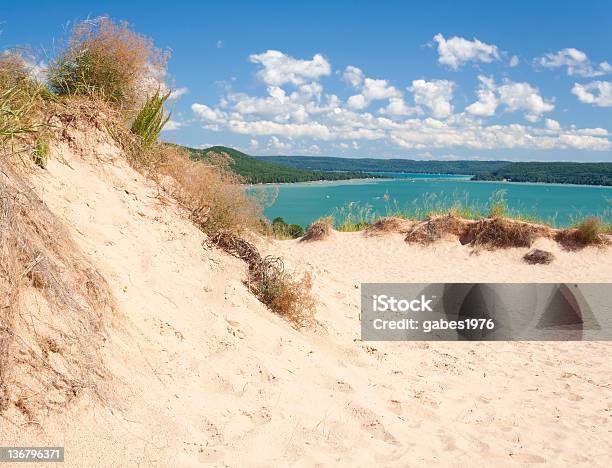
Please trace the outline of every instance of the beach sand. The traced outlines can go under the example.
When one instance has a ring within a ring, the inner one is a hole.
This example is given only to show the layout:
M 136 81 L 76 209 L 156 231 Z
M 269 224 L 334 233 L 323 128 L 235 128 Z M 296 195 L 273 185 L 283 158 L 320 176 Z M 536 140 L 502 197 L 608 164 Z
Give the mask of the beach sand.
M 438 464 L 445 466 L 524 466 L 536 463 L 551 466 L 608 466 L 612 444 L 612 344 L 600 342 L 570 343 L 545 342 L 519 343 L 491 342 L 460 343 L 360 342 L 359 292 L 361 282 L 532 282 L 608 282 L 612 280 L 612 249 L 587 248 L 578 252 L 566 252 L 550 241 L 539 239 L 535 245 L 553 251 L 557 259 L 548 266 L 528 266 L 520 260 L 527 248 L 477 252 L 450 239 L 426 247 L 406 244 L 399 233 L 369 238 L 360 233 L 335 233 L 327 240 L 312 242 L 257 240 L 262 253 L 282 256 L 289 271 L 312 272 L 319 326 L 297 331 L 261 304 L 243 285 L 247 270 L 242 262 L 204 244 L 205 238 L 173 203 L 159 197 L 156 188 L 127 165 L 115 147 L 89 135 L 90 148 L 82 155 L 60 144 L 46 172 L 36 177 L 36 185 L 44 201 L 67 225 L 76 242 L 109 283 L 119 305 L 114 317 L 109 318 L 108 338 L 100 356 L 113 377 L 112 390 L 102 400 L 85 393 L 61 412 L 53 411 L 26 425 L 14 407 L 3 414 L 1 445 L 65 445 L 67 466 L 329 466 L 410 466 Z

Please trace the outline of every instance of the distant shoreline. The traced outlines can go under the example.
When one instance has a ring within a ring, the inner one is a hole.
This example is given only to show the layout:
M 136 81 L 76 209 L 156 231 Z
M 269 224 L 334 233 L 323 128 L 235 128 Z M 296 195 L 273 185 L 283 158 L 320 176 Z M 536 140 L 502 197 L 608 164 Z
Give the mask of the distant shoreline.
M 298 185 L 330 185 L 335 184 L 339 185 L 362 181 L 377 182 L 397 180 L 438 180 L 477 183 L 523 185 L 550 186 L 577 187 L 589 187 L 607 189 L 612 189 L 612 185 L 588 184 L 580 184 L 556 182 L 522 182 L 507 180 L 476 180 L 460 178 L 455 174 L 429 174 L 432 175 L 441 176 L 448 175 L 449 178 L 438 177 L 429 179 L 425 177 L 420 178 L 400 177 L 377 178 L 373 177 L 355 178 L 336 180 L 322 180 L 295 182 L 270 182 L 250 184 L 243 185 L 248 188 L 253 188 L 265 186 L 282 186 L 289 185 L 293 186 Z

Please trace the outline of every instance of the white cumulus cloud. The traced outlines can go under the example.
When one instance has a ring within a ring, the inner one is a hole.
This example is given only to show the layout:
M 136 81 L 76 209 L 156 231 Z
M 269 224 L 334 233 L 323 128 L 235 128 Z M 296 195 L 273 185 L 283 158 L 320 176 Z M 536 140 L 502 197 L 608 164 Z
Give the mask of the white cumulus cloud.
M 330 75 L 331 71 L 331 65 L 321 54 L 317 54 L 310 60 L 297 59 L 275 50 L 269 50 L 263 53 L 250 55 L 250 61 L 261 65 L 262 69 L 257 72 L 257 75 L 265 84 L 279 86 L 288 83 L 299 85 L 309 81 L 315 81 L 324 76 Z
M 439 33 L 434 36 L 433 40 L 438 43 L 437 48 L 439 56 L 438 60 L 440 64 L 447 65 L 452 69 L 456 70 L 463 64 L 470 61 L 474 61 L 488 63 L 500 59 L 500 53 L 497 46 L 484 43 L 475 38 L 471 41 L 464 38 L 455 36 L 445 40 L 443 35 Z
M 596 77 L 612 73 L 612 66 L 607 62 L 602 62 L 598 65 L 593 65 L 589 59 L 586 53 L 574 48 L 566 48 L 554 53 L 550 53 L 543 56 L 536 60 L 537 63 L 546 68 L 555 68 L 566 67 L 568 76 Z
M 596 81 L 586 84 L 575 83 L 572 89 L 572 93 L 577 96 L 580 101 L 584 103 L 592 104 L 599 107 L 612 107 L 612 81 Z
M 505 80 L 502 85 L 496 85 L 491 77 L 479 76 L 480 84 L 478 92 L 478 101 L 466 107 L 466 111 L 470 114 L 483 117 L 494 116 L 498 106 L 504 105 L 507 112 L 523 111 L 525 118 L 529 121 L 534 122 L 538 120 L 542 114 L 549 112 L 554 110 L 554 104 L 550 101 L 546 100 L 540 95 L 539 90 L 528 83 L 522 82 L 513 82 L 509 80 Z
M 365 77 L 363 73 L 359 68 L 352 66 L 348 66 L 343 75 L 343 79 L 352 85 L 359 93 L 348 98 L 347 103 L 351 108 L 359 110 L 366 108 L 372 101 L 389 99 L 402 97 L 402 93 L 393 86 L 386 80 L 382 79 L 376 79 Z
M 453 93 L 455 86 L 454 82 L 446 80 L 434 80 L 430 81 L 420 80 L 414 80 L 408 89 L 414 94 L 414 100 L 417 105 L 428 107 L 433 117 L 438 118 L 445 118 L 451 115 L 453 111 L 452 101 Z

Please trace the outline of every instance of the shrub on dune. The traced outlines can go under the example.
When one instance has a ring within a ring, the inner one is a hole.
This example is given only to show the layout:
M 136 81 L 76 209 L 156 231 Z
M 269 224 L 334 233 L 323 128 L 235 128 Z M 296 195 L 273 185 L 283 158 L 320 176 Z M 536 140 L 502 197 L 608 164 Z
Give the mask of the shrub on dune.
M 558 242 L 565 248 L 569 250 L 575 250 L 583 248 L 590 245 L 602 245 L 606 244 L 606 240 L 604 236 L 604 226 L 598 218 L 592 217 L 584 220 L 572 228 L 564 229 L 560 231 L 556 234 L 555 239 Z
M 310 224 L 307 229 L 305 235 L 301 239 L 301 241 L 317 241 L 322 240 L 327 238 L 331 235 L 332 231 L 332 220 L 329 218 L 322 218 Z
M 491 249 L 500 248 L 525 247 L 530 247 L 536 238 L 540 236 L 548 235 L 548 228 L 523 222 L 496 217 L 497 218 L 488 218 L 477 221 L 469 226 L 463 237 L 462 243 L 469 243 L 473 246 L 478 246 Z
M 107 17 L 100 17 L 77 23 L 65 47 L 51 64 L 49 71 L 49 82 L 52 88 L 57 94 L 70 96 L 83 95 L 99 98 L 119 108 L 132 109 L 156 88 L 165 73 L 165 65 L 169 54 L 155 47 L 153 41 L 133 31 L 127 22 L 115 23 Z
M 450 214 L 443 216 L 435 216 L 417 224 L 407 233 L 405 241 L 409 243 L 417 243 L 427 245 L 441 239 L 446 235 L 453 235 L 459 237 L 463 236 L 469 223 L 468 221 Z

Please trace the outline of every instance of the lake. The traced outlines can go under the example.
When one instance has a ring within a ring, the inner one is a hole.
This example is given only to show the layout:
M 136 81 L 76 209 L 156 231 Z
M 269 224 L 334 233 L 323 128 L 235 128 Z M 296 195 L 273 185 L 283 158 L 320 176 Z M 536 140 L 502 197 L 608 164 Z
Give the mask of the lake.
M 272 185 L 262 188 L 271 193 L 278 191 L 276 198 L 272 205 L 265 208 L 264 213 L 269 220 L 279 216 L 289 223 L 295 223 L 305 226 L 322 216 L 333 215 L 341 219 L 349 212 L 365 211 L 385 215 L 398 210 L 421 215 L 425 212 L 434 209 L 449 208 L 458 202 L 486 213 L 490 204 L 503 197 L 511 214 L 520 214 L 536 217 L 560 226 L 566 226 L 589 216 L 600 216 L 604 222 L 612 223 L 612 187 L 475 181 L 470 181 L 468 176 L 453 176 L 433 174 L 389 174 L 397 178 L 389 179 L 372 179 L 331 182 L 315 182 Z

